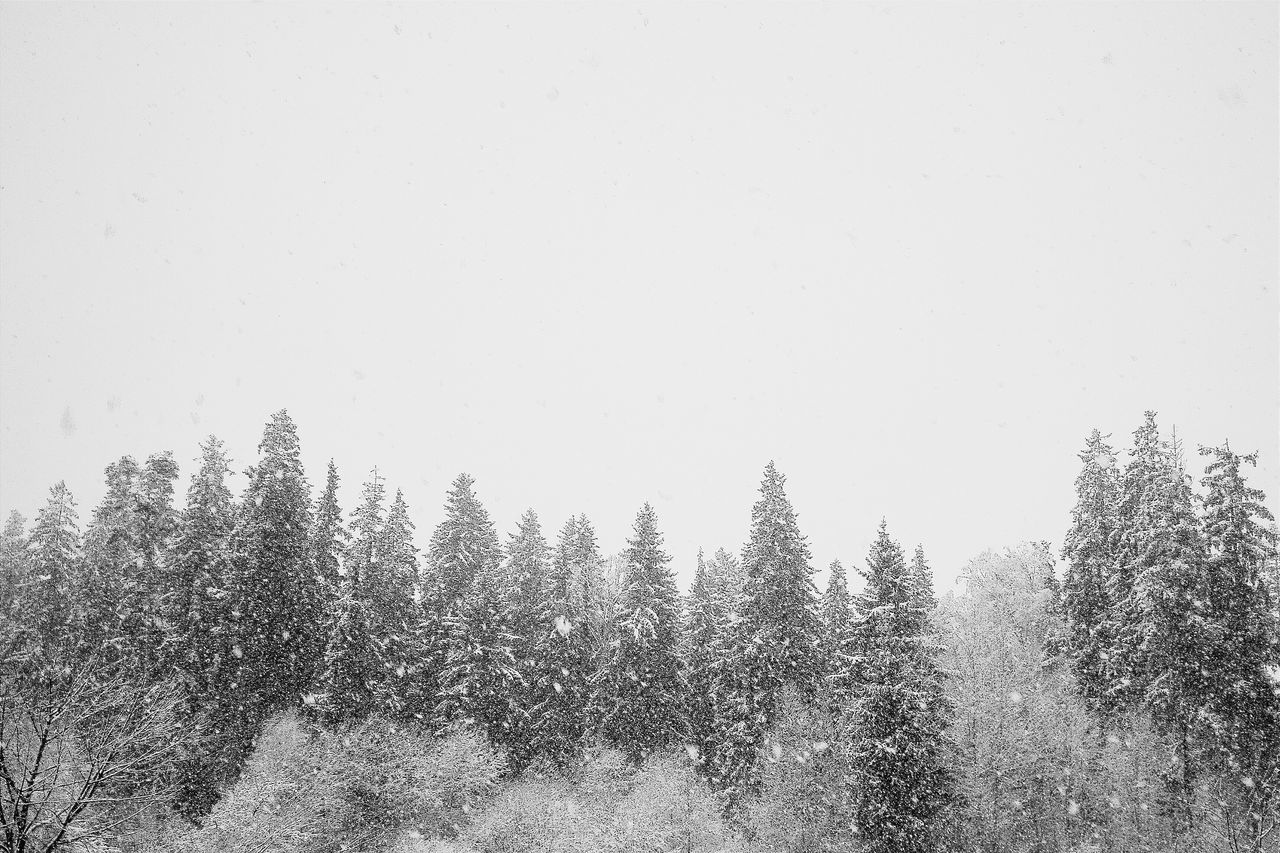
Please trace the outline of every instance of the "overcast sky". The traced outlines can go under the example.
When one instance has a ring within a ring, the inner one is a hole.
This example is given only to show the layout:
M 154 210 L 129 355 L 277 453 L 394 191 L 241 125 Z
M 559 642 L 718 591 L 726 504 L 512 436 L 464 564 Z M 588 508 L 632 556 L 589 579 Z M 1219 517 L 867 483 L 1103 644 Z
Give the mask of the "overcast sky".
M 347 510 L 374 464 L 409 499 L 424 547 L 452 477 L 467 470 L 505 539 L 526 507 L 537 509 L 550 539 L 570 513 L 588 513 L 606 551 L 620 550 L 641 502 L 651 501 L 685 583 L 698 546 L 742 548 L 764 463 L 776 459 L 819 567 L 836 557 L 860 567 L 881 516 L 907 548 L 923 543 L 944 583 L 982 549 L 1064 536 L 1082 444 L 1095 425 L 1124 447 L 1148 407 L 1190 444 L 1222 441 L 1264 454 L 1252 479 L 1275 499 L 1280 483 L 1276 4 L 1009 5 L 232 5 L 0 5 L 0 509 L 35 514 L 53 481 L 67 480 L 87 521 L 111 460 L 170 448 L 189 477 L 203 436 L 224 438 L 238 472 L 253 462 L 264 421 L 282 406 L 298 421 L 307 473 L 317 486 L 332 455 L 341 469 Z

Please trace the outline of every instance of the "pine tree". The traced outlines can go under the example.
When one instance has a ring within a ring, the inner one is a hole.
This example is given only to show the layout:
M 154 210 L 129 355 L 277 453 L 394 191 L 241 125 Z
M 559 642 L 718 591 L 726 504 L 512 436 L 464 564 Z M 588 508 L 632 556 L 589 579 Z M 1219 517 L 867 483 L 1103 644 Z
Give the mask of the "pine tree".
M 15 609 L 24 625 L 34 631 L 48 659 L 60 659 L 77 649 L 87 603 L 83 598 L 83 590 L 77 582 L 82 554 L 78 520 L 74 499 L 63 481 L 52 486 L 46 505 L 37 515 L 29 541 L 30 580 L 21 591 Z
M 247 715 L 263 715 L 293 705 L 309 687 L 322 664 L 324 643 L 321 611 L 323 600 L 316 576 L 309 539 L 312 524 L 309 488 L 301 463 L 296 427 L 283 409 L 272 416 L 259 446 L 260 462 L 246 472 L 249 482 L 241 504 L 241 512 L 232 540 L 233 555 L 231 629 L 234 682 L 243 697 Z
M 956 783 L 946 734 L 953 717 L 953 708 L 943 692 L 936 656 L 940 649 L 928 639 L 931 585 L 921 570 L 924 555 L 908 569 L 898 544 L 889 538 L 883 521 L 869 554 L 864 588 L 855 600 L 855 627 L 851 635 L 858 676 L 852 705 L 844 725 L 854 825 L 867 850 L 889 853 L 922 853 L 942 849 L 941 821 L 956 799 Z
M 15 509 L 9 515 L 0 538 L 0 622 L 10 624 L 15 618 L 13 608 L 19 594 L 20 587 L 26 583 L 29 573 L 28 562 L 29 558 L 27 537 L 25 531 L 26 519 Z
M 718 714 L 725 722 L 725 736 L 716 761 L 721 780 L 737 793 L 756 789 L 758 781 L 758 756 L 767 734 L 773 727 L 778 692 L 790 684 L 811 700 L 820 682 L 822 629 L 807 542 L 799 530 L 794 511 L 784 492 L 784 479 L 771 461 L 765 469 L 760 498 L 753 507 L 751 533 L 742 558 L 745 580 L 728 647 L 721 688 L 724 697 Z
M 607 659 L 593 681 L 600 730 L 606 742 L 624 751 L 633 762 L 640 762 L 653 751 L 687 738 L 688 728 L 684 705 L 686 687 L 678 650 L 680 620 L 679 595 L 657 525 L 653 508 L 646 502 L 637 517 L 632 538 L 628 540 L 626 586 L 615 639 Z
M 1072 513 L 1072 525 L 1064 540 L 1063 557 L 1068 563 L 1063 589 L 1063 605 L 1074 672 L 1082 694 L 1094 712 L 1105 714 L 1110 705 L 1107 662 L 1112 646 L 1111 597 L 1109 581 L 1118 558 L 1116 548 L 1119 531 L 1117 513 L 1120 491 L 1113 449 L 1095 428 L 1080 455 L 1083 467 L 1075 482 L 1077 501 Z
M 1250 846 L 1261 852 L 1267 815 L 1273 815 L 1280 799 L 1280 697 L 1273 682 L 1280 670 L 1280 631 L 1261 571 L 1273 554 L 1268 532 L 1261 522 L 1275 520 L 1264 504 L 1264 493 L 1247 485 L 1241 465 L 1256 465 L 1258 454 L 1238 455 L 1225 444 L 1221 447 L 1200 447 L 1200 454 L 1210 458 L 1203 480 L 1203 527 L 1209 555 L 1210 597 L 1207 609 L 1216 629 L 1206 668 L 1210 675 L 1208 713 L 1212 722 L 1214 741 L 1246 807 Z

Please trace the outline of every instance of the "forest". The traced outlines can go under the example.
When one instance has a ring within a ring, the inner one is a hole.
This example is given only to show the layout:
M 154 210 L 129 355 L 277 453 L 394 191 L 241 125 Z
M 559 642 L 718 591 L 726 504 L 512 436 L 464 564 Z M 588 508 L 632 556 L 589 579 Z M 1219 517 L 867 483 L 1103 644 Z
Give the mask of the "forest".
M 270 417 L 240 496 L 227 485 L 232 466 L 218 438 L 207 439 L 179 499 L 180 467 L 170 451 L 108 464 L 104 497 L 83 523 L 65 483 L 55 484 L 32 522 L 12 512 L 0 540 L 0 820 L 6 852 L 386 851 L 806 851 L 1056 853 L 1280 851 L 1280 576 L 1274 519 L 1246 474 L 1258 457 L 1215 445 L 1189 452 L 1147 412 L 1125 448 L 1097 429 L 1083 441 L 1073 510 L 1054 537 L 973 556 L 958 588 L 938 594 L 926 550 L 899 542 L 883 520 L 867 555 L 818 569 L 777 467 L 766 465 L 740 551 L 721 546 L 699 554 L 691 588 L 680 590 L 653 506 L 641 505 L 624 549 L 607 554 L 585 514 L 548 530 L 532 508 L 502 540 L 468 474 L 453 480 L 438 527 L 418 538 L 405 499 L 376 469 L 350 498 L 332 461 L 316 492 L 302 466 L 297 426 L 283 410 Z

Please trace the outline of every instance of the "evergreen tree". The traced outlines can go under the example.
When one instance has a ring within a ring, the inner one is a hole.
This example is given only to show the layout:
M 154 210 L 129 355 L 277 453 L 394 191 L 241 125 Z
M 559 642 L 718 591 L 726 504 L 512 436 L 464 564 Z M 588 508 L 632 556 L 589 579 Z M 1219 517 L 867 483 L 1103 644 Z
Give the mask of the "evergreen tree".
M 837 659 L 842 643 L 848 632 L 851 616 L 851 607 L 846 574 L 840 562 L 836 560 L 830 563 L 828 585 L 821 602 L 821 609 L 823 628 L 823 662 L 825 672 L 829 675 L 834 674 L 839 666 Z
M 138 603 L 140 597 L 138 563 L 140 556 L 140 518 L 136 510 L 138 487 L 141 471 L 133 457 L 125 456 L 105 468 L 106 490 L 87 527 L 84 544 L 84 569 L 82 581 L 84 605 L 82 641 L 86 649 L 102 648 L 110 661 L 130 657 L 136 644 L 139 626 Z
M 1105 713 L 1110 706 L 1107 660 L 1113 646 L 1112 635 L 1110 578 L 1117 560 L 1116 545 L 1119 534 L 1119 521 L 1116 515 L 1120 490 L 1113 449 L 1095 428 L 1080 455 L 1083 467 L 1075 482 L 1077 500 L 1072 513 L 1072 524 L 1064 540 L 1063 553 L 1067 568 L 1063 589 L 1063 607 L 1073 668 L 1081 693 L 1095 712 Z
M 20 591 L 15 609 L 24 625 L 34 631 L 42 649 L 50 659 L 65 658 L 66 653 L 77 648 L 86 603 L 77 582 L 82 555 L 78 519 L 74 499 L 63 481 L 52 486 L 46 505 L 37 515 L 29 541 L 30 580 Z
M 534 653 L 536 680 L 528 680 L 531 734 L 529 746 L 530 755 L 543 757 L 560 767 L 567 767 L 581 755 L 588 724 L 589 680 L 592 674 L 590 651 L 581 628 L 586 616 L 573 595 L 574 558 L 573 551 L 578 541 L 578 519 L 572 517 L 561 531 L 548 576 L 537 632 L 534 637 Z
M 544 629 L 550 629 L 542 624 L 548 583 L 548 547 L 535 511 L 528 509 L 522 516 L 516 532 L 510 534 L 507 546 L 507 578 L 511 586 L 510 597 L 511 632 L 515 639 L 512 651 L 522 683 L 518 698 L 519 712 L 513 716 L 518 729 L 512 732 L 512 752 L 509 760 L 519 768 L 533 757 L 531 745 L 536 727 L 536 716 L 538 702 L 537 683 L 541 673 L 538 650 Z
M 418 694 L 422 664 L 431 651 L 420 646 L 418 605 L 415 599 L 418 574 L 417 550 L 413 541 L 414 527 L 402 492 L 397 489 L 380 534 L 379 558 L 371 591 L 375 632 L 383 646 L 383 656 L 386 673 L 378 692 L 379 706 L 396 717 L 412 714 L 424 700 Z
M 8 517 L 3 530 L 0 534 L 0 622 L 8 623 L 14 619 L 13 607 L 18 597 L 20 587 L 26 583 L 29 574 L 28 565 L 29 554 L 27 537 L 25 531 L 26 520 L 19 511 L 13 510 Z
M 719 631 L 723 628 L 723 615 L 718 612 L 720 602 L 715 599 L 712 579 L 708 577 L 708 567 L 702 549 L 698 550 L 695 574 L 690 590 L 684 621 L 683 651 L 688 690 L 687 709 L 691 743 L 698 750 L 697 759 L 702 765 L 718 744 L 715 708 L 713 697 L 713 681 L 715 674 L 713 655 Z
M 1111 618 L 1116 639 L 1108 667 L 1122 679 L 1111 687 L 1116 700 L 1128 699 L 1130 708 L 1149 710 L 1158 732 L 1170 745 L 1171 762 L 1164 772 L 1167 791 L 1166 807 L 1176 836 L 1191 830 L 1197 759 L 1195 736 L 1203 716 L 1207 685 L 1202 670 L 1212 630 L 1204 606 L 1210 596 L 1206 567 L 1206 552 L 1187 476 L 1182 469 L 1180 455 L 1146 430 L 1155 423 L 1149 412 L 1141 451 L 1132 464 L 1143 471 L 1140 479 L 1125 485 L 1138 495 L 1127 509 L 1126 526 L 1119 535 L 1129 562 L 1124 573 L 1129 579 L 1129 596 L 1114 601 Z
M 1225 444 L 1221 447 L 1201 447 L 1200 454 L 1210 458 L 1203 480 L 1203 527 L 1208 548 L 1210 577 L 1208 611 L 1216 629 L 1206 668 L 1209 673 L 1208 708 L 1213 737 L 1246 809 L 1250 848 L 1261 852 L 1268 819 L 1273 818 L 1280 798 L 1280 699 L 1275 682 L 1280 672 L 1280 632 L 1262 571 L 1273 552 L 1268 532 L 1261 522 L 1275 520 L 1264 504 L 1264 493 L 1247 485 L 1241 465 L 1256 465 L 1257 454 L 1238 455 Z
M 481 568 L 461 609 L 450 621 L 451 642 L 442 679 L 441 715 L 445 720 L 460 719 L 482 730 L 493 744 L 511 748 L 516 735 L 527 732 L 527 714 L 522 701 L 525 686 L 514 651 L 520 639 L 512 632 L 514 620 L 507 579 L 500 563 L 490 562 Z
M 340 482 L 339 473 L 332 458 L 328 464 L 325 488 L 315 508 L 314 521 L 310 534 L 312 558 L 321 587 L 330 608 L 336 609 L 336 601 L 340 594 L 341 558 L 349 538 L 343 522 L 337 494 Z
M 685 738 L 688 731 L 683 699 L 686 687 L 679 657 L 679 596 L 657 526 L 655 512 L 647 502 L 637 516 L 633 537 L 628 541 L 626 586 L 615 639 L 608 658 L 594 680 L 596 706 L 601 732 L 606 742 L 623 750 L 634 763 L 642 760 L 653 751 Z
M 844 725 L 854 824 L 867 850 L 889 853 L 921 853 L 942 849 L 942 820 L 956 799 L 956 782 L 946 734 L 954 712 L 943 691 L 936 658 L 941 648 L 928 639 L 930 586 L 922 572 L 923 556 L 908 569 L 899 546 L 888 535 L 883 521 L 869 554 L 864 589 L 855 599 L 856 625 L 851 635 L 858 678 L 853 691 L 854 700 Z
M 240 749 L 253 738 L 253 731 L 241 730 L 238 706 L 231 701 L 229 660 L 231 653 L 227 632 L 230 619 L 226 595 L 230 564 L 230 538 L 235 522 L 235 506 L 226 481 L 230 469 L 220 441 L 211 435 L 201 446 L 200 466 L 191 481 L 172 550 L 171 589 L 167 619 L 174 627 L 174 642 L 167 656 L 186 692 L 185 719 L 200 736 L 180 766 L 176 807 L 192 819 L 207 813 L 218 797 L 219 784 L 233 774 Z
M 767 733 L 773 728 L 777 696 L 786 684 L 794 685 L 806 699 L 813 697 L 819 682 L 822 632 L 807 542 L 799 530 L 794 511 L 784 492 L 784 479 L 771 461 L 766 467 L 758 501 L 753 507 L 751 533 L 742 558 L 745 580 L 729 640 L 721 690 L 724 697 L 718 714 L 725 722 L 725 736 L 716 762 L 723 782 L 737 792 L 756 789 L 758 781 L 758 757 Z
M 428 550 L 428 561 L 432 569 L 434 589 L 428 591 L 435 610 L 443 616 L 456 614 L 467 600 L 469 591 L 476 576 L 501 560 L 501 550 L 496 531 L 485 509 L 478 500 L 473 490 L 474 480 L 464 472 L 454 480 L 446 501 L 446 517 L 435 529 Z
M 322 594 L 316 579 L 309 536 L 312 525 L 309 487 L 303 471 L 296 427 L 283 409 L 272 416 L 259 446 L 260 462 L 247 471 L 248 482 L 232 542 L 233 551 L 231 628 L 234 681 L 243 698 L 246 714 L 262 716 L 295 703 L 309 687 L 323 662 Z
M 385 486 L 376 469 L 363 487 L 361 503 L 352 514 L 351 528 L 341 568 L 337 602 L 324 653 L 324 664 L 313 700 L 318 707 L 321 719 L 332 726 L 360 720 L 376 709 L 378 692 L 387 675 L 386 640 L 379 616 L 382 593 L 378 590 L 386 575 L 383 541 Z

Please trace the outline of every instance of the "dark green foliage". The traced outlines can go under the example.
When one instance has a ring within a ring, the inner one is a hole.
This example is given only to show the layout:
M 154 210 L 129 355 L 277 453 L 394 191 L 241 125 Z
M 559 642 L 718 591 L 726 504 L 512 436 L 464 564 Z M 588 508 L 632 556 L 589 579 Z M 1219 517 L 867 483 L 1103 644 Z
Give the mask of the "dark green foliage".
M 335 603 L 339 592 L 341 558 L 350 537 L 344 526 L 337 494 L 341 478 L 332 458 L 328 464 L 325 488 L 315 508 L 313 527 L 310 533 L 310 542 L 313 563 L 324 595 L 330 607 Z
M 523 514 L 516 532 L 510 535 L 507 547 L 506 576 L 510 585 L 510 615 L 513 640 L 512 652 L 521 681 L 518 699 L 519 713 L 513 714 L 510 759 L 514 766 L 521 767 L 533 757 L 533 742 L 538 706 L 537 682 L 542 671 L 538 655 L 542 634 L 551 627 L 544 624 L 545 597 L 548 593 L 549 550 L 535 512 L 530 508 Z
M 484 507 L 480 504 L 473 491 L 474 480 L 464 472 L 455 479 L 446 499 L 446 518 L 435 529 L 428 550 L 428 561 L 432 570 L 431 588 L 426 591 L 435 611 L 443 616 L 456 614 L 464 604 L 476 576 L 501 560 L 501 550 L 496 531 Z
M 68 656 L 77 653 L 84 622 L 84 608 L 89 605 L 77 592 L 81 553 L 81 545 L 75 501 L 63 481 L 51 488 L 47 503 L 37 515 L 29 540 L 30 579 L 20 589 L 15 609 L 24 625 L 36 633 L 39 642 L 49 657 Z
M 639 762 L 655 750 L 686 739 L 688 729 L 684 706 L 685 684 L 679 654 L 679 597 L 652 507 L 647 502 L 638 514 L 626 553 L 625 589 L 613 647 L 593 683 L 600 731 L 606 742 L 622 750 L 634 762 Z

